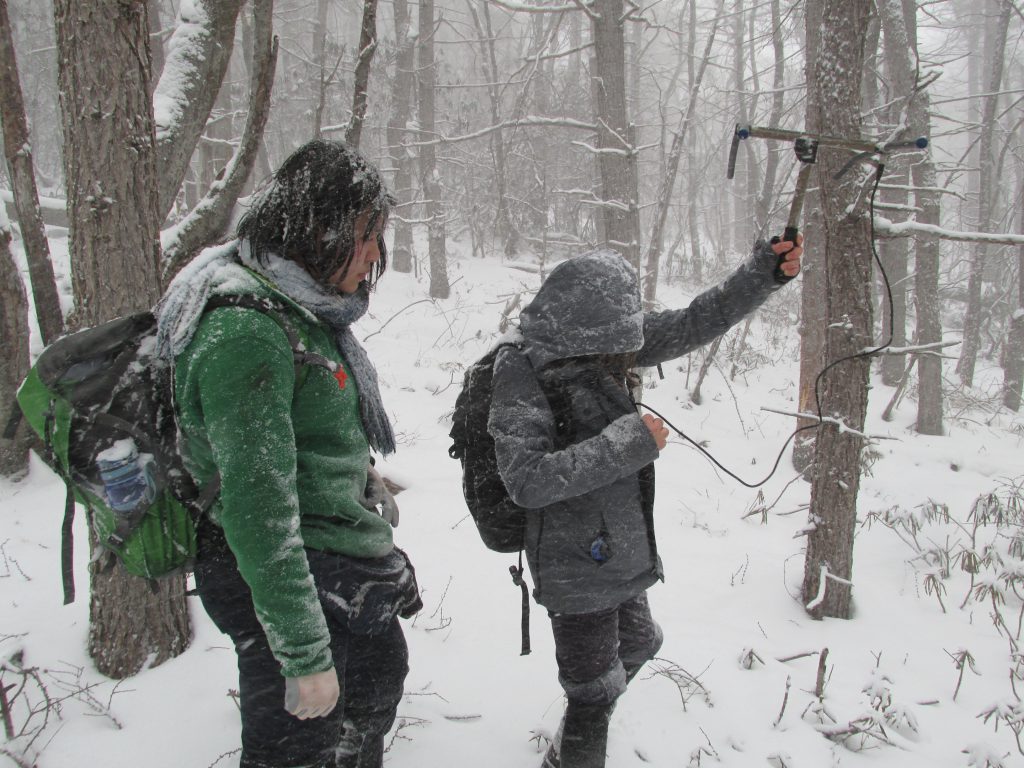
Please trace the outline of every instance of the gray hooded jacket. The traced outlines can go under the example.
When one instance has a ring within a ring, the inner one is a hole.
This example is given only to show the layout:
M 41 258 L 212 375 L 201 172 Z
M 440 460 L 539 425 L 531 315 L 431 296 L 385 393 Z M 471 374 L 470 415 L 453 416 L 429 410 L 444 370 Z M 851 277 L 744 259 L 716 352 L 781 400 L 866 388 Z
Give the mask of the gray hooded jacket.
M 496 361 L 488 430 L 494 439 L 499 472 L 513 501 L 528 510 L 525 548 L 538 603 L 557 613 L 587 613 L 612 608 L 646 589 L 663 576 L 653 531 L 654 462 L 659 450 L 626 389 L 592 355 L 635 353 L 637 366 L 650 366 L 679 357 L 719 336 L 761 304 L 780 285 L 774 277 L 777 258 L 765 241 L 758 241 L 750 258 L 721 284 L 696 297 L 686 309 L 643 313 L 636 273 L 619 253 L 602 249 L 563 262 L 554 269 L 519 318 L 523 345 L 503 348 Z

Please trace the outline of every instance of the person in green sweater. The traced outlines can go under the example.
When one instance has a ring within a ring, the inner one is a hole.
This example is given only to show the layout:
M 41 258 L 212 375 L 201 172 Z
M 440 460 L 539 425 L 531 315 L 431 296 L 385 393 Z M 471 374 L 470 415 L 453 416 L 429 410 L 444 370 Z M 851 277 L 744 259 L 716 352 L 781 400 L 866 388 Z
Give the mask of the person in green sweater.
M 174 363 L 174 387 L 182 454 L 200 487 L 219 482 L 219 496 L 200 526 L 195 578 L 198 593 L 213 622 L 233 640 L 238 660 L 242 739 L 241 768 L 380 768 L 384 737 L 394 721 L 407 670 L 408 651 L 398 617 L 408 617 L 421 607 L 413 569 L 406 555 L 393 544 L 392 528 L 398 524 L 397 505 L 372 465 L 371 450 L 383 455 L 395 450 L 394 434 L 382 403 L 375 369 L 350 328 L 367 309 L 370 292 L 387 267 L 383 232 L 392 202 L 378 170 L 356 151 L 342 143 L 317 140 L 300 147 L 278 169 L 238 225 L 236 240 L 207 250 L 175 277 L 158 306 L 158 346 Z M 307 353 L 300 361 L 295 345 Z

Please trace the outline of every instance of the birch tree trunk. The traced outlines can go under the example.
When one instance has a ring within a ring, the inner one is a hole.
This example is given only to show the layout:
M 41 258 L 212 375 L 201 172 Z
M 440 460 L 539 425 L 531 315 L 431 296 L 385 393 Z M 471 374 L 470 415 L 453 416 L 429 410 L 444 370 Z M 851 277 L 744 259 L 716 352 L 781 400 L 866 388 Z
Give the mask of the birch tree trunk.
M 840 420 L 849 430 L 826 423 L 817 430 L 810 513 L 813 528 L 808 535 L 802 595 L 810 615 L 849 618 L 851 610 L 851 580 L 863 427 L 866 411 L 870 363 L 865 357 L 849 359 L 871 345 L 873 338 L 870 296 L 871 245 L 869 224 L 863 205 L 858 206 L 857 174 L 847 173 L 840 179 L 834 179 L 846 159 L 845 153 L 824 150 L 819 153 L 822 209 L 825 233 L 824 249 L 826 285 L 827 329 L 825 343 L 826 359 L 835 366 L 823 376 L 822 399 L 823 416 Z M 860 101 L 864 54 L 862 44 L 872 5 L 871 0 L 822 0 L 821 35 L 807 87 L 815 92 L 822 119 L 832 135 L 859 138 L 861 133 Z
M 160 212 L 153 110 L 149 95 L 149 40 L 145 0 L 56 0 L 54 5 L 59 61 L 59 77 L 65 146 L 64 151 L 76 320 L 79 326 L 92 325 L 151 306 L 159 296 L 159 232 Z M 97 561 L 90 565 L 91 587 L 89 652 L 99 672 L 119 679 L 180 654 L 190 643 L 190 628 L 182 578 L 162 580 L 154 586 L 115 567 L 105 571 Z

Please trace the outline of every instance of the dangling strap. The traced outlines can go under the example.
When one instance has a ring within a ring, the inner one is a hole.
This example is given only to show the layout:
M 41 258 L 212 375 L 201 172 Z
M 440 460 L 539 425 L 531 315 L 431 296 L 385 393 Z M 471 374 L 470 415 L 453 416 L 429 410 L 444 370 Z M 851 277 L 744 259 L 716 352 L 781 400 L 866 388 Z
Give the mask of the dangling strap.
M 75 590 L 73 570 L 73 524 L 75 513 L 75 499 L 71 483 L 66 482 L 66 498 L 64 516 L 62 527 L 61 563 L 63 592 L 65 606 L 75 601 Z
M 524 572 L 522 560 L 522 551 L 520 549 L 518 567 L 514 565 L 508 567 L 512 578 L 513 584 L 520 587 L 522 596 L 521 621 L 521 655 L 527 655 L 531 654 L 530 633 L 530 621 L 529 616 L 530 612 L 529 593 L 525 579 L 523 578 Z

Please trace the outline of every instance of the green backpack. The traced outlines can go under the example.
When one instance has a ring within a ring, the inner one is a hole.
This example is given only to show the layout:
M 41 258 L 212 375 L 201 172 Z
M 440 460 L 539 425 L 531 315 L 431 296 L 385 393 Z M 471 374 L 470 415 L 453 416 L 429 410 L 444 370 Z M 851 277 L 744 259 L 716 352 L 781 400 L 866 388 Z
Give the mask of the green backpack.
M 45 461 L 62 477 L 68 489 L 62 537 L 62 567 L 65 604 L 75 600 L 72 570 L 72 525 L 76 501 L 84 505 L 96 539 L 128 573 L 152 580 L 190 569 L 196 555 L 196 522 L 219 495 L 219 474 L 200 490 L 186 470 L 179 452 L 170 364 L 156 354 L 156 317 L 148 311 L 113 320 L 58 339 L 42 352 L 19 389 L 17 399 L 26 420 L 43 441 Z M 204 311 L 229 305 L 261 311 L 276 319 L 288 337 L 298 366 L 303 364 L 334 365 L 317 355 L 308 353 L 276 304 L 250 296 L 229 296 L 210 299 Z

